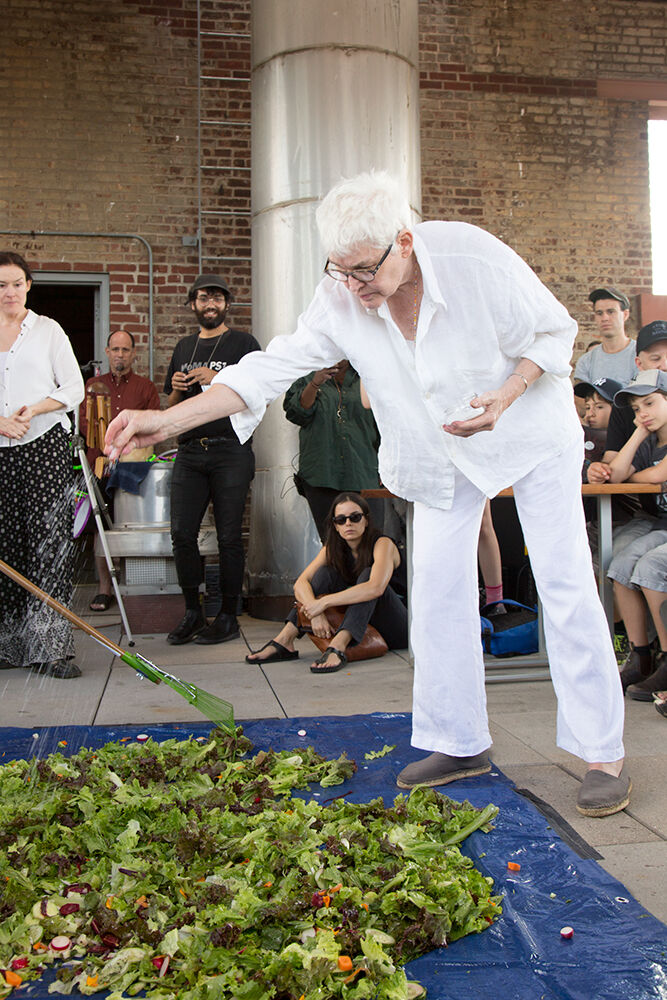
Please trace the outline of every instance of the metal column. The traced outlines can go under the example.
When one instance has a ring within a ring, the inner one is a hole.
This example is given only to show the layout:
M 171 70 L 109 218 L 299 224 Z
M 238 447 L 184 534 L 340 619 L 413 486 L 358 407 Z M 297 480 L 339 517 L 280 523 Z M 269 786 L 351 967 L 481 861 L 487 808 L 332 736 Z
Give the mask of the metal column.
M 252 0 L 252 226 L 253 332 L 264 346 L 275 334 L 291 334 L 321 275 L 324 262 L 313 216 L 319 200 L 338 179 L 369 169 L 387 169 L 404 180 L 408 196 L 418 214 L 420 206 L 418 35 L 418 0 Z M 254 483 L 249 558 L 251 612 L 260 615 L 279 613 L 298 573 L 315 553 L 318 542 L 306 503 L 290 485 L 298 449 L 297 430 L 285 420 L 279 400 L 270 407 L 255 436 L 257 471 Z

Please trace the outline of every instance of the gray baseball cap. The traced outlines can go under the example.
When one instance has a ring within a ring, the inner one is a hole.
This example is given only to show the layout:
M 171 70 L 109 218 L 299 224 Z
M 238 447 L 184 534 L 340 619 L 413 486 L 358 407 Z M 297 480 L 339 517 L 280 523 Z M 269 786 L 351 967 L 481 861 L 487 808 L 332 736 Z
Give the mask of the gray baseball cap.
M 630 304 L 626 295 L 612 287 L 608 286 L 595 289 L 588 296 L 590 302 L 594 304 L 598 299 L 613 299 L 619 302 L 624 310 L 630 310 Z
M 631 397 L 645 396 L 655 392 L 661 392 L 667 396 L 667 373 L 659 370 L 647 370 L 638 372 L 628 385 L 614 395 L 614 404 L 618 406 L 628 405 Z

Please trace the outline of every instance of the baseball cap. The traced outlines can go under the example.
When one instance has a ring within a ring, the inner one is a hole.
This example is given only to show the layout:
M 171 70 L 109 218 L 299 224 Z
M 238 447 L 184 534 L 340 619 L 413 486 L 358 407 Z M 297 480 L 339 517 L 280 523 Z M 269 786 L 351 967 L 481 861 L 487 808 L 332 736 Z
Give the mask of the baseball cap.
M 610 378 L 601 378 L 593 382 L 580 382 L 575 385 L 574 390 L 575 395 L 583 398 L 590 395 L 591 391 L 597 392 L 602 398 L 611 403 L 614 399 L 615 394 L 623 389 L 622 383 Z
M 614 404 L 618 406 L 628 405 L 631 397 L 648 395 L 654 392 L 661 392 L 667 395 L 667 373 L 657 370 L 639 371 L 627 386 L 614 395 Z
M 225 292 L 228 302 L 232 301 L 233 297 L 227 284 L 219 275 L 211 274 L 202 274 L 198 276 L 188 292 L 188 303 L 194 298 L 197 291 L 208 288 L 218 288 Z
M 649 348 L 654 342 L 663 341 L 667 341 L 667 321 L 661 320 L 656 320 L 647 324 L 640 329 L 637 335 L 636 351 L 639 353 Z
M 611 287 L 602 287 L 592 290 L 588 297 L 590 302 L 594 304 L 598 299 L 613 299 L 620 302 L 624 310 L 630 310 L 630 304 L 626 295 L 619 291 Z

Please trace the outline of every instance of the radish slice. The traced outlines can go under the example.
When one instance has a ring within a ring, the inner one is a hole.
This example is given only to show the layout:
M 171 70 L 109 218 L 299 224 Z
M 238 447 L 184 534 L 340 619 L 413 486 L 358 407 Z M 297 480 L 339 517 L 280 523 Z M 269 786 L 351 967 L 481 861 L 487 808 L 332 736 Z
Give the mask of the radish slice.
M 571 939 L 574 933 L 574 929 L 570 926 L 566 926 L 561 929 L 560 934 L 562 938 L 567 939 Z
M 145 743 L 149 739 L 149 735 L 147 734 L 138 734 L 136 737 L 137 742 L 141 743 Z
M 168 954 L 164 959 L 160 968 L 159 973 L 159 978 L 164 977 L 169 967 L 170 960 L 170 956 Z
M 51 948 L 56 951 L 66 951 L 71 945 L 71 938 L 61 935 L 53 938 L 50 943 Z

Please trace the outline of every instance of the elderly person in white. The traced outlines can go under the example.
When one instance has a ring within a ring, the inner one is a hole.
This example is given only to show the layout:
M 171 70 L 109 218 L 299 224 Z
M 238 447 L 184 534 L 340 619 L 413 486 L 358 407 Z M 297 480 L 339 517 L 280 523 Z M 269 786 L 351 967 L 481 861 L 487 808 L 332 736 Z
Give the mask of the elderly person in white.
M 397 183 L 386 173 L 369 173 L 337 184 L 318 207 L 317 222 L 328 257 L 325 274 L 292 336 L 275 337 L 264 353 L 256 353 L 218 374 L 206 393 L 161 413 L 121 413 L 108 429 L 107 450 L 112 456 L 185 430 L 215 416 L 231 415 L 239 439 L 247 439 L 263 416 L 267 404 L 300 376 L 347 358 L 362 377 L 381 433 L 380 470 L 383 483 L 394 493 L 414 502 L 414 582 L 412 594 L 412 639 L 415 661 L 412 745 L 432 752 L 398 774 L 398 786 L 435 785 L 488 771 L 490 739 L 486 711 L 477 586 L 477 541 L 485 500 L 511 484 L 544 609 L 548 653 L 558 701 L 558 745 L 588 762 L 589 770 L 579 792 L 577 807 L 585 815 L 602 816 L 623 809 L 629 802 L 630 781 L 622 771 L 623 701 L 617 666 L 593 574 L 580 495 L 582 432 L 573 403 L 569 362 L 577 324 L 514 251 L 480 229 L 463 223 L 432 222 L 411 226 L 411 211 Z

